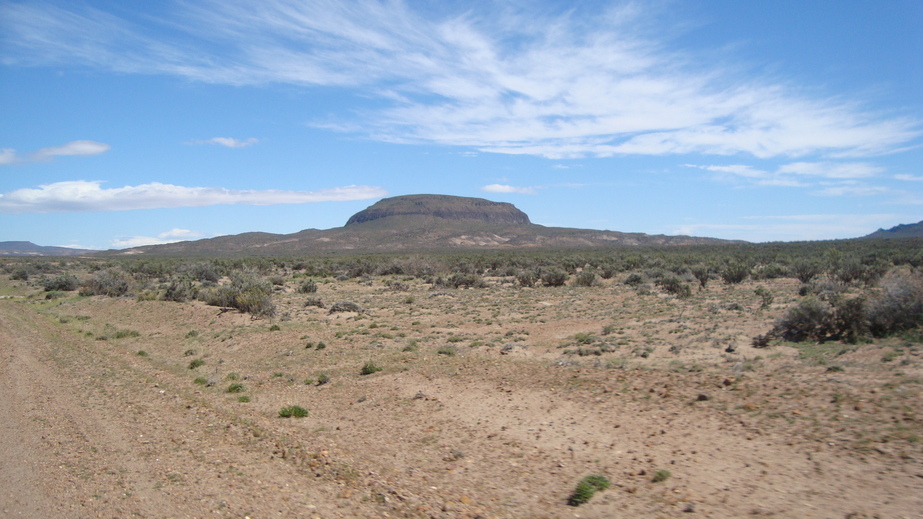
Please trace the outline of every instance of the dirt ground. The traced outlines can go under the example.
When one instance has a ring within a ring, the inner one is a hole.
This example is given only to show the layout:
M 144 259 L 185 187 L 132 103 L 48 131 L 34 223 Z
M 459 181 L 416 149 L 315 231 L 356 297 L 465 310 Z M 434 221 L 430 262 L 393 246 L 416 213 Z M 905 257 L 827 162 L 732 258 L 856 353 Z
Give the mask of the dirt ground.
M 0 507 L 4 517 L 141 517 L 162 518 L 250 517 L 595 518 L 672 517 L 923 518 L 923 372 L 920 343 L 898 338 L 876 343 L 751 346 L 752 336 L 766 332 L 798 295 L 795 280 L 771 280 L 730 285 L 715 281 L 686 299 L 635 290 L 612 280 L 596 287 L 521 288 L 510 280 L 491 279 L 488 289 L 435 290 L 418 279 L 378 278 L 320 282 L 317 294 L 297 294 L 295 279 L 276 289 L 277 317 L 270 321 L 202 304 L 72 296 L 48 300 L 34 288 L 4 279 L 0 309 Z M 613 484 L 579 508 L 566 504 L 578 481 L 588 475 L 604 475 Z M 340 300 L 357 303 L 363 312 L 328 312 Z M 303 406 L 308 417 L 279 417 L 286 406 Z M 755 290 L 759 284 L 775 296 L 767 308 Z M 324 302 L 325 308 L 304 305 L 309 296 Z

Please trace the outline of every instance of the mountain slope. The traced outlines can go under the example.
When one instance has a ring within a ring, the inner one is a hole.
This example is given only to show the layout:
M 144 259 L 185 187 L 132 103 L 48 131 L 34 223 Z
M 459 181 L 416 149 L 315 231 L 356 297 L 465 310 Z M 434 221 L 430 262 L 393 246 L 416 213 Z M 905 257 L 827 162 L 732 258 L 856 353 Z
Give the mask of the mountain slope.
M 923 237 L 923 221 L 913 224 L 901 224 L 886 230 L 885 229 L 881 229 L 862 238 L 869 239 L 904 238 L 916 238 Z
M 119 254 L 214 255 L 219 254 L 285 255 L 343 251 L 364 252 L 428 251 L 452 249 L 566 248 L 608 246 L 627 246 L 686 245 L 732 243 L 724 240 L 683 236 L 653 236 L 644 234 L 596 230 L 547 227 L 530 223 L 529 217 L 510 203 L 492 202 L 484 199 L 441 195 L 409 195 L 384 199 L 352 216 L 344 227 L 325 230 L 308 229 L 292 234 L 249 233 L 202 240 L 128 249 Z
M 28 241 L 5 241 L 0 243 L 0 256 L 68 256 L 88 254 L 97 251 L 60 247 L 40 246 Z

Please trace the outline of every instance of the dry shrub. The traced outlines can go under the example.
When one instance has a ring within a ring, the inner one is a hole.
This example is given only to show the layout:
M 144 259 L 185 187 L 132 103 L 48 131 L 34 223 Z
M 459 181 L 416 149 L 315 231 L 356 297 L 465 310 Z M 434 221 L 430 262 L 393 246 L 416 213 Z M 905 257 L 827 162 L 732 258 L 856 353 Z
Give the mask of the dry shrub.
M 874 336 L 885 336 L 914 328 L 923 324 L 923 273 L 902 269 L 894 269 L 885 275 L 879 282 L 880 293 L 875 297 L 870 299 L 866 306 L 866 313 L 870 330 Z

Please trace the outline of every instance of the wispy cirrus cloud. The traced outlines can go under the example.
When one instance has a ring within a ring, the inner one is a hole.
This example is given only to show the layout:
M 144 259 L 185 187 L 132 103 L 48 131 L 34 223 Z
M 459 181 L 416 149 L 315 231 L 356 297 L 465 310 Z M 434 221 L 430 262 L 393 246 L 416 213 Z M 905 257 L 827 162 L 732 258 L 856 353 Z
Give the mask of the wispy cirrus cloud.
M 16 150 L 8 148 L 0 149 L 0 165 L 6 165 L 24 162 L 38 162 L 51 160 L 55 157 L 62 156 L 89 156 L 101 154 L 112 148 L 108 144 L 87 140 L 77 140 L 58 146 L 42 148 L 34 152 L 23 155 L 17 154 Z
M 0 213 L 12 214 L 33 213 L 118 211 L 127 210 L 207 206 L 224 204 L 237 205 L 264 205 L 313 203 L 318 202 L 363 200 L 385 196 L 387 192 L 380 187 L 368 186 L 348 186 L 312 191 L 258 190 L 235 190 L 212 187 L 188 187 L 159 183 L 153 183 L 115 188 L 103 188 L 100 181 L 67 181 L 16 190 L 0 195 Z
M 826 195 L 857 193 L 856 179 L 868 179 L 882 175 L 886 171 L 882 167 L 864 162 L 825 162 L 799 162 L 784 164 L 771 171 L 743 164 L 721 165 L 700 165 L 686 164 L 685 166 L 713 172 L 715 181 L 741 182 L 758 186 L 795 187 L 816 187 L 820 185 L 826 185 L 822 192 Z M 879 194 L 887 191 L 871 187 L 864 190 L 869 194 Z M 843 186 L 832 186 L 831 183 L 839 183 Z
M 481 187 L 480 190 L 484 192 L 493 193 L 505 193 L 526 194 L 531 195 L 537 193 L 538 187 L 520 187 L 502 184 L 490 184 Z
M 469 147 L 488 152 L 563 158 L 623 155 L 703 154 L 793 158 L 815 155 L 834 158 L 873 156 L 907 147 L 922 134 L 919 120 L 875 112 L 860 100 L 805 93 L 778 80 L 741 74 L 677 49 L 654 20 L 650 5 L 627 3 L 603 7 L 580 6 L 552 13 L 502 4 L 461 11 L 414 8 L 411 4 L 393 1 L 328 2 L 321 0 L 266 0 L 257 6 L 243 0 L 206 0 L 201 2 L 168 4 L 159 26 L 152 28 L 98 9 L 9 3 L 1 7 L 3 61 L 8 64 L 77 63 L 126 73 L 167 74 L 204 82 L 240 85 L 273 83 L 338 87 L 378 99 L 364 110 L 334 114 L 332 120 L 314 122 L 317 127 L 361 133 L 387 142 L 434 143 Z
M 187 144 L 194 145 L 217 145 L 230 148 L 242 148 L 251 146 L 259 142 L 259 139 L 254 138 L 250 138 L 242 140 L 234 138 L 222 137 L 212 137 L 214 138 L 202 140 L 196 139 L 187 142 Z

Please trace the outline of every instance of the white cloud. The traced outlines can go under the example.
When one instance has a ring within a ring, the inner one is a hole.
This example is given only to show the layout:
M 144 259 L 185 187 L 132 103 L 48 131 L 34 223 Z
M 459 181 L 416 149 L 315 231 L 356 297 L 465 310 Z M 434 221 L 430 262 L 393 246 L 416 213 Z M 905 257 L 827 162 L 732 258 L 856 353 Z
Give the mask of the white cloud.
M 203 145 L 208 144 L 213 144 L 231 148 L 241 148 L 250 146 L 259 142 L 259 139 L 253 138 L 249 138 L 245 140 L 239 140 L 234 138 L 220 137 L 216 137 L 206 140 L 195 140 L 189 141 L 189 144 Z
M 208 237 L 208 235 L 200 232 L 176 228 L 169 231 L 159 233 L 156 237 L 136 236 L 113 239 L 110 246 L 117 249 L 136 247 L 151 245 L 157 245 L 197 239 Z
M 730 165 L 704 165 L 684 164 L 684 166 L 715 172 L 714 180 L 729 182 L 738 182 L 742 180 L 747 183 L 758 186 L 793 187 L 815 187 L 819 184 L 813 179 L 823 179 L 818 182 L 826 182 L 826 186 L 831 186 L 831 182 L 842 182 L 844 186 L 850 186 L 855 180 L 875 177 L 881 175 L 886 169 L 872 164 L 861 162 L 797 162 L 781 165 L 774 171 L 761 170 L 749 165 L 738 164 Z M 847 194 L 856 189 L 838 189 L 834 186 L 824 190 L 823 194 L 832 196 L 836 193 Z M 873 188 L 865 188 L 871 194 L 877 194 Z
M 915 176 L 916 175 L 903 174 L 899 174 L 894 176 L 895 179 L 905 181 L 918 182 L 923 181 L 923 175 L 919 175 Z
M 112 148 L 107 144 L 88 140 L 77 140 L 58 146 L 43 148 L 35 152 L 22 156 L 18 155 L 14 149 L 6 148 L 0 150 L 0 165 L 13 164 L 19 162 L 26 162 L 47 161 L 59 156 L 90 156 L 100 154 L 107 151 Z
M 80 140 L 70 142 L 61 146 L 42 148 L 34 154 L 40 159 L 45 159 L 57 156 L 87 156 L 100 154 L 110 150 L 110 145 L 88 140 Z
M 536 187 L 520 187 L 498 184 L 491 184 L 480 187 L 481 191 L 492 193 L 505 193 L 530 194 L 536 194 Z
M 266 0 L 256 8 L 246 0 L 207 0 L 183 3 L 164 14 L 162 26 L 146 28 L 97 9 L 8 3 L 0 8 L 5 62 L 13 64 L 81 63 L 126 73 L 161 73 L 207 82 L 239 85 L 275 83 L 340 87 L 384 101 L 365 111 L 345 113 L 315 126 L 342 131 L 360 132 L 387 142 L 421 142 L 464 146 L 488 152 L 537 155 L 554 159 L 625 154 L 655 155 L 697 153 L 775 158 L 801 157 L 816 154 L 836 158 L 868 156 L 901 149 L 921 135 L 920 123 L 908 118 L 878 114 L 858 102 L 821 93 L 811 95 L 772 79 L 742 76 L 700 56 L 682 53 L 664 35 L 675 30 L 654 22 L 646 4 L 630 3 L 598 9 L 582 5 L 560 13 L 539 12 L 530 6 L 519 8 L 509 3 L 465 5 L 463 13 L 438 13 L 438 8 L 413 10 L 411 4 L 393 1 L 328 2 L 323 0 Z
M 16 162 L 17 160 L 16 154 L 14 149 L 4 148 L 0 150 L 0 165 L 12 164 Z
M 366 186 L 350 186 L 314 191 L 252 190 L 236 190 L 208 187 L 188 187 L 157 183 L 106 189 L 101 187 L 101 181 L 66 181 L 13 191 L 0 195 L 0 213 L 14 214 L 29 213 L 110 211 L 186 207 L 198 207 L 223 204 L 259 205 L 298 204 L 329 201 L 342 201 L 361 200 L 385 196 L 387 192 L 380 187 Z
M 837 196 L 860 197 L 881 195 L 891 193 L 891 190 L 885 187 L 856 184 L 844 184 L 823 188 L 815 193 L 821 196 Z
M 792 174 L 818 176 L 830 179 L 846 179 L 867 178 L 876 176 L 883 172 L 885 168 L 866 163 L 846 163 L 816 162 L 812 163 L 806 162 L 797 162 L 784 165 L 779 168 L 778 172 L 784 174 Z

